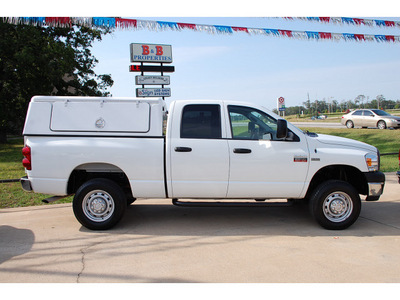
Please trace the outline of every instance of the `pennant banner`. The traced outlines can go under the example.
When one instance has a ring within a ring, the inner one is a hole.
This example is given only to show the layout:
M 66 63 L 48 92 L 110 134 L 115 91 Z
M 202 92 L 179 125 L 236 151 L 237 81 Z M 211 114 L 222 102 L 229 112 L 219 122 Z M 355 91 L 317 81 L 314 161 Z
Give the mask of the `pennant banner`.
M 306 31 L 299 31 L 275 29 L 241 27 L 214 25 L 208 25 L 144 20 L 107 17 L 101 17 L 85 18 L 75 17 L 71 18 L 67 17 L 3 17 L 3 21 L 12 24 L 21 24 L 39 26 L 70 27 L 76 25 L 94 28 L 112 28 L 128 30 L 146 30 L 159 31 L 170 30 L 174 31 L 189 30 L 204 32 L 211 34 L 221 34 L 228 35 L 237 34 L 259 35 L 310 40 L 356 41 L 361 42 L 389 42 L 396 43 L 400 42 L 400 36 L 388 35 L 375 35 L 363 34 L 341 33 Z M 329 17 L 319 18 L 311 17 L 307 19 L 324 22 L 333 22 L 332 20 L 354 24 L 367 24 L 369 21 L 374 22 L 379 20 L 373 20 L 346 18 L 335 18 Z M 388 21 L 378 21 L 379 26 L 400 26 L 398 22 Z
M 301 20 L 318 22 L 338 24 L 361 25 L 371 26 L 386 27 L 395 27 L 400 28 L 400 22 L 396 21 L 379 20 L 367 19 L 356 18 L 340 17 L 284 17 L 284 19 L 289 20 Z

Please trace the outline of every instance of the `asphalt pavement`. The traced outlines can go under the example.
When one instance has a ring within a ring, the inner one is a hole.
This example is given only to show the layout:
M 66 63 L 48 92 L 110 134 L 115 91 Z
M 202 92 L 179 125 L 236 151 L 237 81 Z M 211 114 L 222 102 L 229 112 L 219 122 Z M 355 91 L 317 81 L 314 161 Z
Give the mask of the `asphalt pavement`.
M 372 283 L 400 283 L 400 186 L 397 182 L 396 175 L 387 173 L 387 182 L 383 196 L 376 202 L 363 202 L 360 218 L 353 226 L 343 231 L 327 231 L 312 220 L 306 208 L 301 206 L 265 208 L 190 208 L 173 206 L 169 200 L 139 199 L 129 207 L 123 219 L 114 229 L 106 231 L 90 231 L 80 225 L 73 215 L 71 204 L 58 204 L 32 207 L 0 209 L 0 283 L 48 283 L 52 282 L 67 283 L 107 282 L 144 283 L 226 283 Z
M 302 127 L 307 127 L 326 128 L 343 129 L 347 128 L 344 126 L 340 124 L 342 123 L 326 122 L 315 121 L 311 122 L 290 122 L 297 127 L 301 128 Z

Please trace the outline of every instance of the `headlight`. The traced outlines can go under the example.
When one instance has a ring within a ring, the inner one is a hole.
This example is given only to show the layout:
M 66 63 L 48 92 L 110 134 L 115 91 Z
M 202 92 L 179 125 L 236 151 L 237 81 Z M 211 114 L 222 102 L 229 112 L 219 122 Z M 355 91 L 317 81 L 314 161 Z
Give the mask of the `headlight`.
M 366 163 L 369 171 L 379 171 L 379 157 L 377 154 L 373 153 L 369 153 L 365 155 L 365 157 Z

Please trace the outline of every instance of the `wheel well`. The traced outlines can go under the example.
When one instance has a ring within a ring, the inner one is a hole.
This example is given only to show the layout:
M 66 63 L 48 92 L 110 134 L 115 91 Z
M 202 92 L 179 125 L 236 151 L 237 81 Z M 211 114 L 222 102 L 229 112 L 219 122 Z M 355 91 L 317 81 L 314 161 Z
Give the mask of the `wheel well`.
M 127 195 L 132 195 L 132 193 L 129 181 L 126 175 L 122 170 L 115 166 L 108 164 L 102 164 L 94 163 L 92 164 L 86 164 L 79 166 L 73 170 L 70 176 L 68 181 L 67 192 L 69 194 L 73 194 L 77 191 L 80 186 L 89 180 L 97 178 L 104 178 L 109 179 L 121 186 Z
M 382 119 L 378 120 L 376 124 L 377 124 L 377 127 L 380 122 L 384 122 L 385 124 L 386 125 L 387 125 L 386 121 Z
M 333 165 L 331 166 L 327 166 L 319 170 L 313 177 L 310 183 L 307 193 L 307 198 L 314 189 L 322 183 L 328 180 L 341 180 L 347 182 L 353 186 L 358 192 L 360 194 L 366 195 L 368 192 L 368 185 L 366 179 L 364 175 L 361 171 L 354 167 L 345 165 Z

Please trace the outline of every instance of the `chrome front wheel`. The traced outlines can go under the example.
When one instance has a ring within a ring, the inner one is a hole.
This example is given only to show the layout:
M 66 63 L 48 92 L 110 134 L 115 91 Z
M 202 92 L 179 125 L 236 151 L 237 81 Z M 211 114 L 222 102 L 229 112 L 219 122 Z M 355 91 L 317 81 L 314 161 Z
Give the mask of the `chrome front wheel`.
M 387 127 L 385 121 L 380 121 L 377 123 L 377 127 L 380 129 L 386 129 Z
M 330 180 L 321 184 L 311 193 L 310 202 L 310 212 L 318 223 L 323 227 L 327 229 L 339 230 L 347 228 L 353 224 L 357 220 L 361 210 L 361 201 L 357 190 L 353 186 L 346 182 L 338 180 Z
M 346 193 L 342 192 L 334 192 L 326 197 L 323 203 L 323 212 L 326 218 L 332 222 L 341 222 L 347 219 L 351 214 L 353 210 L 353 203 L 350 197 Z

